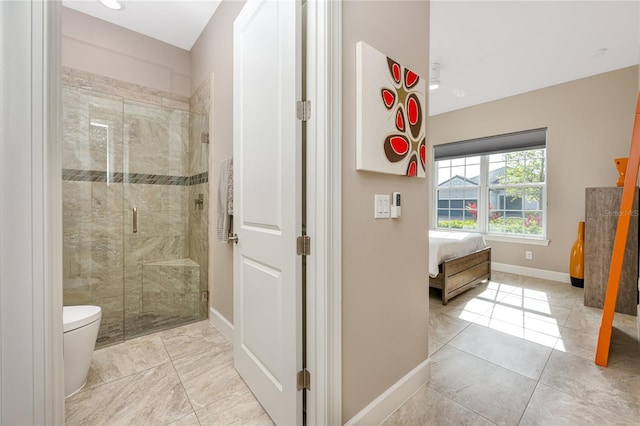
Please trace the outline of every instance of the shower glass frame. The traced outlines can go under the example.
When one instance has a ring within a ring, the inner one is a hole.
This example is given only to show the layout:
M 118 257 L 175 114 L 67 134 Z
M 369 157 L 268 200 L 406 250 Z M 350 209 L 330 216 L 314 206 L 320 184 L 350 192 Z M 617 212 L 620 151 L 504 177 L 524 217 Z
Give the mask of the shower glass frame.
M 63 87 L 63 263 L 64 305 L 91 304 L 101 306 L 103 313 L 97 347 L 207 318 L 207 251 L 207 201 L 199 204 L 193 201 L 208 196 L 208 145 L 201 144 L 201 134 L 208 130 L 208 114 L 191 111 L 189 99 L 176 96 L 82 72 L 65 68 Z

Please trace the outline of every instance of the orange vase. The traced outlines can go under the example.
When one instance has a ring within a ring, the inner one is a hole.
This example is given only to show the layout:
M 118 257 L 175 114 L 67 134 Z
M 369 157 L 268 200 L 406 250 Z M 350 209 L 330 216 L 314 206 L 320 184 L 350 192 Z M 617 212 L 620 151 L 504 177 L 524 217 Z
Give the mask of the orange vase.
M 570 258 L 570 278 L 573 286 L 583 288 L 584 286 L 584 236 L 585 222 L 581 221 L 578 226 L 578 230 L 577 239 L 572 246 Z
M 620 187 L 624 186 L 624 182 L 627 164 L 628 162 L 628 157 L 623 157 L 625 158 L 618 158 L 614 159 L 614 162 L 616 166 L 619 176 L 616 183 L 617 186 Z

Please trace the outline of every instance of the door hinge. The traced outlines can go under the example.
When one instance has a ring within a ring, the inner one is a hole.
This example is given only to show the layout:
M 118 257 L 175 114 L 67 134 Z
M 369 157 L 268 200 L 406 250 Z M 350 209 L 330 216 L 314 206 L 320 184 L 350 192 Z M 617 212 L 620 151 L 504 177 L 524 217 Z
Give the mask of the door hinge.
M 202 292 L 201 293 L 201 301 L 204 302 L 208 302 L 209 300 L 209 291 L 204 291 Z
M 311 244 L 310 237 L 307 235 L 297 236 L 297 255 L 308 256 L 310 255 L 311 248 Z
M 305 101 L 298 101 L 297 104 L 297 118 L 302 121 L 308 121 L 311 117 L 311 103 L 310 99 Z
M 303 369 L 297 373 L 297 390 L 299 391 L 304 389 L 308 391 L 310 391 L 311 381 L 310 373 L 307 369 Z

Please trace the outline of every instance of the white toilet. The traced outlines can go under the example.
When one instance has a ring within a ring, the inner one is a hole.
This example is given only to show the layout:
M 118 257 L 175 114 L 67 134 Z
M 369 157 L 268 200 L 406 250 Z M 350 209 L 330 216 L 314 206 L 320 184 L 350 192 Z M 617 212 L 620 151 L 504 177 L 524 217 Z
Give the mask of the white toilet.
M 64 349 L 64 362 L 65 398 L 77 392 L 84 386 L 86 382 L 97 337 L 101 318 L 101 308 L 97 306 L 81 305 L 83 306 L 63 306 L 63 323 L 64 337 L 63 341 Z

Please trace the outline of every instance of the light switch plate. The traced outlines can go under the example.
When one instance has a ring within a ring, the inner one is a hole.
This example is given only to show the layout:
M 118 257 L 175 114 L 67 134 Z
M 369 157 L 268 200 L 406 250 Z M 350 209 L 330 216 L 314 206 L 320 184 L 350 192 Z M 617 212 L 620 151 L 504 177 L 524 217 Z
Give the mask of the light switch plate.
M 378 219 L 379 218 L 390 218 L 390 195 L 384 195 L 376 194 L 374 197 L 374 218 Z

